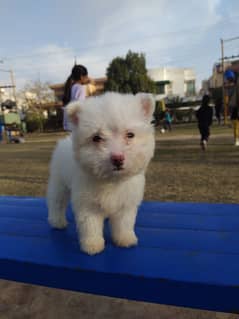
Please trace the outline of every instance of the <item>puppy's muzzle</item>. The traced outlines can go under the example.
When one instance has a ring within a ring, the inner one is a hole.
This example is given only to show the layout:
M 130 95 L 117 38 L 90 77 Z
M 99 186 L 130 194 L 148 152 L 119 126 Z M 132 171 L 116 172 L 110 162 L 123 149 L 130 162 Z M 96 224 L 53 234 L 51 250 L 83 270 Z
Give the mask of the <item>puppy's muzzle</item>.
M 122 170 L 123 168 L 125 158 L 123 154 L 121 153 L 115 153 L 111 154 L 111 162 L 114 168 L 114 170 Z

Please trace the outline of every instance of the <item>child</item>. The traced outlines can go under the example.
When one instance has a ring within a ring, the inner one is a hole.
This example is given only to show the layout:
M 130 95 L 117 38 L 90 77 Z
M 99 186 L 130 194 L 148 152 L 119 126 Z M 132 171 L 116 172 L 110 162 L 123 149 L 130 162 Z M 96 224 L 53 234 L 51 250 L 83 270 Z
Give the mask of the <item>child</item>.
M 65 84 L 64 90 L 63 101 L 63 105 L 66 106 L 69 102 L 79 100 L 84 100 L 86 96 L 86 89 L 85 84 L 88 84 L 90 81 L 88 74 L 87 68 L 82 65 L 75 65 L 72 69 L 72 71 Z M 63 118 L 63 126 L 64 130 L 68 131 L 72 131 L 69 125 L 64 106 L 63 111 L 64 109 Z
M 209 95 L 205 94 L 203 97 L 202 101 L 201 106 L 196 113 L 196 115 L 198 122 L 198 126 L 201 136 L 201 143 L 202 150 L 205 150 L 207 146 L 207 144 L 210 134 L 210 127 L 212 123 L 213 110 L 212 109 L 209 105 L 210 98 Z
M 168 108 L 167 110 L 166 108 L 165 114 L 164 127 L 167 131 L 167 128 L 170 132 L 172 129 L 172 124 L 171 126 L 172 120 L 172 119 L 171 115 Z
M 2 143 L 3 139 L 3 128 L 4 130 L 3 125 L 1 119 L 0 120 L 0 145 Z

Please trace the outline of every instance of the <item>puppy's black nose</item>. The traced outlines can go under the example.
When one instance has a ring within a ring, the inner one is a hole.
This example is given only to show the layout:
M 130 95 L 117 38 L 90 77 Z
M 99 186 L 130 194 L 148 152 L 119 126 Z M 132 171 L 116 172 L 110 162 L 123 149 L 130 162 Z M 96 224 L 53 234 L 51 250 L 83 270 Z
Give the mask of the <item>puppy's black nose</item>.
M 118 160 L 113 160 L 115 161 L 112 161 L 113 166 L 117 169 L 118 169 L 118 170 L 122 168 L 123 164 L 123 162 Z
M 124 163 L 124 159 L 125 159 L 123 154 L 119 153 L 113 153 L 111 156 L 111 162 L 116 169 L 118 170 L 122 169 Z

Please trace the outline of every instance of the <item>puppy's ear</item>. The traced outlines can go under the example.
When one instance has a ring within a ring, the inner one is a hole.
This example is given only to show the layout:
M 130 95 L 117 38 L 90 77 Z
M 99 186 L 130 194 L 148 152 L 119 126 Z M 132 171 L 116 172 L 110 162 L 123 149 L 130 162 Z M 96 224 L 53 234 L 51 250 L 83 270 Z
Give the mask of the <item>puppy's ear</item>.
M 80 114 L 81 106 L 79 102 L 80 101 L 75 101 L 77 102 L 72 102 L 67 105 L 66 108 L 67 117 L 72 125 L 75 126 L 77 126 L 79 123 Z
M 151 120 L 152 118 L 155 107 L 155 101 L 152 95 L 151 94 L 143 93 L 138 93 L 137 96 L 140 100 L 140 102 L 142 109 L 144 117 L 148 120 Z

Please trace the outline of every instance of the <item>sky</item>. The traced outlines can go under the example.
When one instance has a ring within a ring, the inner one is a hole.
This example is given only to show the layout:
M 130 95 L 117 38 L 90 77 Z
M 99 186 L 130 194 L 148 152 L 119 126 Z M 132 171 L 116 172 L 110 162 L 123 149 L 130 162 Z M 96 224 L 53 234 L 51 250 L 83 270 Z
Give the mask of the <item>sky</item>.
M 124 57 L 129 50 L 145 54 L 147 68 L 168 67 L 191 67 L 195 69 L 197 80 L 197 87 L 200 88 L 201 80 L 209 78 L 212 73 L 213 64 L 219 61 L 221 55 L 220 46 L 220 39 L 229 39 L 239 36 L 239 0 L 119 0 L 66 0 L 43 0 L 39 1 L 29 0 L 0 0 L 0 84 L 10 84 L 10 73 L 2 71 L 12 69 L 14 73 L 17 89 L 23 88 L 25 84 L 39 79 L 43 82 L 48 82 L 52 84 L 64 82 L 68 76 L 75 61 L 86 66 L 90 76 L 94 78 L 105 76 L 107 67 L 114 57 L 120 56 Z M 229 56 L 239 54 L 239 40 L 225 42 L 225 55 Z

